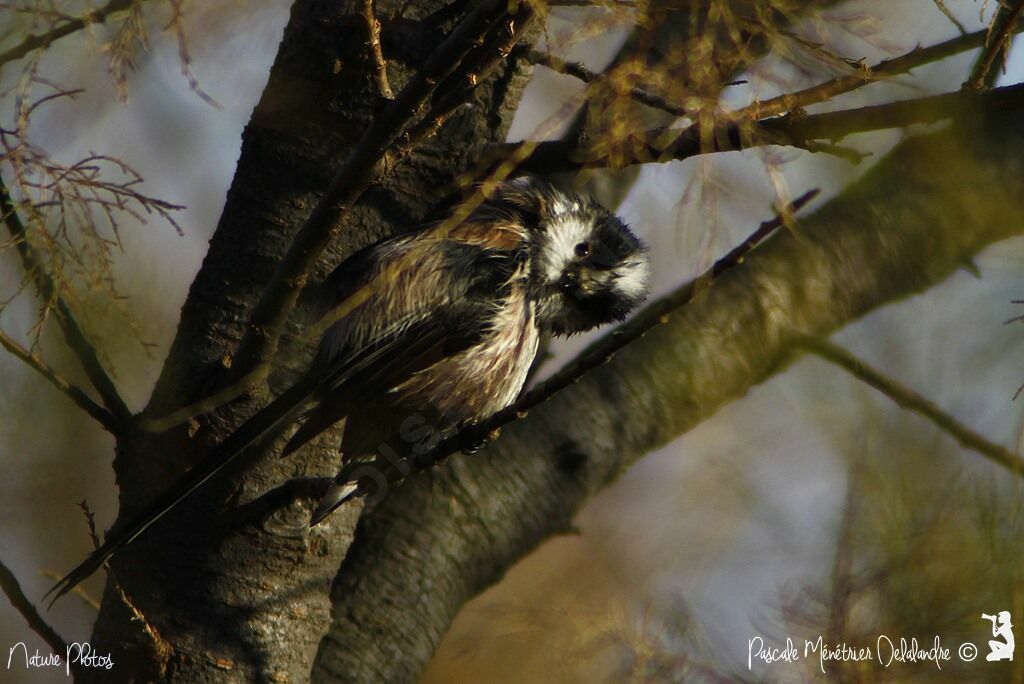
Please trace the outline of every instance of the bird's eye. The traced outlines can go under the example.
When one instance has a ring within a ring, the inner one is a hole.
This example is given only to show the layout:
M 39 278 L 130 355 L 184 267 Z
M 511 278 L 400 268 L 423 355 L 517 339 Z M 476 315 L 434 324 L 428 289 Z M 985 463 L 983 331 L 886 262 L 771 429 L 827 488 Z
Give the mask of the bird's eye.
M 581 242 L 576 245 L 574 249 L 576 256 L 580 258 L 585 258 L 591 255 L 592 248 L 590 242 Z

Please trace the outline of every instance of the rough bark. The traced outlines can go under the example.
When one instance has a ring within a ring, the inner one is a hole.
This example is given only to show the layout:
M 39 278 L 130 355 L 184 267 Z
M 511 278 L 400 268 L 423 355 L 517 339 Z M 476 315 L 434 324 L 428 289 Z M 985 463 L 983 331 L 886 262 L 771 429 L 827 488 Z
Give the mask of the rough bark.
M 310 499 L 301 497 L 307 478 L 329 476 L 337 469 L 336 437 L 323 440 L 321 450 L 305 450 L 301 460 L 260 459 L 259 452 L 246 457 L 251 466 L 216 478 L 112 561 L 117 584 L 108 582 L 91 643 L 112 652 L 118 671 L 142 681 L 305 681 L 309 676 L 315 651 L 329 620 L 328 587 L 347 549 L 359 510 L 350 506 L 313 531 L 308 529 Z M 146 414 L 159 417 L 228 382 L 231 359 L 254 303 L 299 226 L 380 105 L 361 1 L 298 0 L 294 6 L 267 86 L 244 133 L 236 174 L 206 258 L 183 308 L 177 334 Z M 388 233 L 413 228 L 437 200 L 436 189 L 446 187 L 485 144 L 503 141 L 527 73 L 514 59 L 474 92 L 469 106 L 457 111 L 435 139 L 405 160 L 386 182 L 369 190 L 347 218 L 343 229 L 320 265 L 314 281 L 351 252 Z M 267 400 L 264 392 L 255 392 L 192 424 L 161 435 L 135 434 L 119 443 L 115 466 L 123 520 L 169 484 L 201 454 L 203 447 L 219 440 Z M 374 8 L 386 26 L 385 41 L 391 84 L 399 90 L 452 25 L 454 16 L 434 15 L 436 27 L 426 18 L 447 5 L 440 0 L 419 2 L 402 20 L 388 21 L 404 3 L 377 1 Z M 286 366 L 301 365 L 309 350 L 293 349 L 284 355 Z M 278 391 L 289 376 L 286 368 L 270 382 Z M 295 314 L 289 330 L 297 330 L 303 316 Z
M 410 480 L 377 508 L 365 514 L 333 588 L 334 622 L 319 655 L 313 681 L 410 681 L 418 675 L 463 603 L 500 578 L 512 564 L 550 536 L 566 531 L 581 505 L 643 454 L 666 443 L 782 368 L 792 353 L 790 342 L 796 334 L 827 334 L 876 307 L 906 297 L 942 280 L 987 244 L 1024 231 L 1024 139 L 1017 113 L 982 117 L 980 112 L 970 125 L 905 141 L 863 178 L 799 225 L 798 237 L 785 233 L 776 236 L 720 281 L 704 296 L 619 354 L 611 362 L 504 430 L 500 440 L 479 455 L 454 457 L 430 476 Z
M 317 677 L 357 681 L 410 680 L 422 669 L 459 607 L 545 537 L 565 528 L 580 503 L 645 451 L 668 440 L 771 371 L 790 329 L 830 329 L 879 303 L 932 283 L 955 266 L 957 258 L 1006 233 L 1004 224 L 981 225 L 961 204 L 952 208 L 963 235 L 919 205 L 949 192 L 948 184 L 931 187 L 920 170 L 907 169 L 909 200 L 883 216 L 850 200 L 815 221 L 817 237 L 807 243 L 769 245 L 753 267 L 718 287 L 712 296 L 507 432 L 496 446 L 473 458 L 455 458 L 432 478 L 415 479 L 366 519 L 352 553 L 346 556 L 360 509 L 355 506 L 337 512 L 324 527 L 309 533 L 305 478 L 333 474 L 337 459 L 330 436 L 319 450 L 305 450 L 302 461 L 254 458 L 242 475 L 227 472 L 115 559 L 92 642 L 98 651 L 112 651 L 118 671 L 141 681 L 304 681 L 320 643 Z M 237 172 L 210 250 L 183 309 L 179 329 L 147 413 L 158 417 L 223 385 L 250 310 L 298 226 L 379 105 L 360 1 L 298 0 L 267 86 L 244 136 Z M 503 140 L 525 78 L 515 61 L 476 91 L 471 108 L 460 110 L 427 148 L 407 159 L 390 180 L 365 194 L 317 272 L 321 276 L 353 250 L 389 232 L 411 228 L 433 207 L 437 192 L 477 157 L 482 145 Z M 257 392 L 170 434 L 129 436 L 119 444 L 115 467 L 124 519 L 195 461 L 204 446 L 219 440 L 267 400 Z M 384 35 L 391 85 L 398 90 L 439 36 L 419 21 L 446 3 L 426 0 Z M 989 169 L 964 168 L 955 179 L 987 178 L 971 186 L 978 197 L 994 199 L 986 218 L 999 219 L 1018 206 L 1021 195 L 1002 197 L 993 177 L 1015 178 L 1006 146 L 984 152 L 995 160 Z M 907 215 L 910 233 L 896 231 L 891 213 L 920 209 L 943 238 L 934 248 L 911 250 L 904 241 L 925 234 L 916 216 Z M 890 191 L 900 167 L 893 162 L 852 193 L 866 203 Z M 865 274 L 851 273 L 823 234 L 828 228 L 852 235 L 841 245 Z M 333 628 L 328 638 L 327 586 L 335 575 Z M 380 0 L 374 4 L 379 17 L 388 17 L 405 2 Z M 921 143 L 901 155 L 938 154 Z M 295 349 L 285 365 L 298 366 L 307 350 Z M 982 164 L 980 153 L 967 153 L 965 164 Z

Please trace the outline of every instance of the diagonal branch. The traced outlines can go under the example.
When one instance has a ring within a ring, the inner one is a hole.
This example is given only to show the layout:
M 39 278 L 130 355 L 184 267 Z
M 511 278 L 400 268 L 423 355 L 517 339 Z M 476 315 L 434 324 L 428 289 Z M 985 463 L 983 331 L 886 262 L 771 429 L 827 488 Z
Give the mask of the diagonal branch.
M 740 110 L 739 114 L 749 114 L 756 119 L 779 115 L 804 107 L 826 101 L 836 96 L 894 76 L 905 74 L 915 68 L 984 46 L 989 35 L 989 29 L 984 29 L 927 47 L 919 47 L 901 56 L 879 62 L 873 66 L 863 65 L 855 73 L 835 78 L 826 82 L 791 93 L 778 96 L 762 102 L 756 102 Z M 1024 20 L 1009 23 L 1008 27 L 1014 34 L 1024 30 Z
M 732 122 L 716 125 L 710 134 L 695 125 L 682 130 L 658 129 L 642 132 L 631 138 L 629 156 L 618 154 L 611 156 L 604 149 L 562 141 L 551 141 L 507 144 L 495 146 L 494 155 L 502 159 L 523 145 L 533 145 L 532 152 L 517 169 L 519 173 L 573 172 L 585 169 L 680 160 L 711 152 L 737 151 L 765 145 L 812 146 L 819 140 L 838 140 L 852 134 L 936 122 L 986 110 L 1019 111 L 1024 108 L 1024 83 L 978 93 L 962 91 L 885 104 L 811 115 L 796 113 L 759 120 L 753 123 Z
M 497 442 L 474 456 L 455 455 L 431 477 L 412 478 L 361 518 L 359 532 L 332 589 L 334 624 L 322 643 L 313 679 L 345 678 L 414 679 L 464 603 L 500 578 L 510 566 L 546 539 L 567 529 L 585 502 L 646 453 L 669 442 L 787 366 L 795 335 L 824 335 L 882 305 L 928 288 L 961 267 L 968 255 L 1024 229 L 1024 195 L 1004 180 L 1019 168 L 1023 132 L 1014 116 L 992 116 L 974 125 L 907 139 L 843 193 L 800 222 L 799 236 L 780 233 L 749 255 L 742 268 L 734 268 L 701 298 L 619 352 L 616 357 L 505 430 Z M 403 602 L 409 587 L 430 587 L 430 601 Z
M 100 8 L 83 14 L 44 33 L 28 36 L 22 42 L 0 54 L 0 67 L 7 63 L 21 58 L 34 50 L 47 47 L 55 41 L 72 34 L 90 25 L 104 22 L 110 15 L 127 9 L 135 2 L 140 0 L 110 0 L 107 4 Z
M 964 448 L 975 451 L 1019 476 L 1024 476 L 1024 460 L 1017 454 L 987 439 L 982 435 L 961 424 L 957 419 L 926 398 L 883 374 L 841 347 L 822 339 L 809 336 L 797 338 L 795 345 L 841 367 L 860 380 L 884 394 L 901 407 L 920 415 L 951 436 Z
M 40 636 L 50 647 L 56 653 L 61 654 L 65 653 L 66 643 L 49 624 L 45 622 L 35 607 L 24 593 L 15 575 L 6 565 L 0 562 L 0 588 L 8 598 L 14 608 L 24 617 L 30 628 Z
M 999 0 L 998 8 L 988 29 L 984 48 L 975 63 L 969 78 L 964 84 L 964 89 L 976 91 L 991 88 L 996 80 L 1008 54 L 1012 36 L 1024 10 L 1024 0 Z
M 791 224 L 794 215 L 818 195 L 819 190 L 811 190 L 795 200 L 775 217 L 760 224 L 753 233 L 717 261 L 704 273 L 667 295 L 650 304 L 628 322 L 603 337 L 542 383 L 525 394 L 520 400 L 476 426 L 465 428 L 446 438 L 430 451 L 417 456 L 412 468 L 401 462 L 391 462 L 383 475 L 388 481 L 394 483 L 410 475 L 433 467 L 458 451 L 464 444 L 471 443 L 482 437 L 494 434 L 509 423 L 526 417 L 531 410 L 580 381 L 583 376 L 611 361 L 616 353 L 645 335 L 654 328 L 668 323 L 673 313 L 689 304 L 711 287 L 718 278 L 743 262 L 747 255 L 784 225 Z
M 834 97 L 889 78 L 907 73 L 915 68 L 984 46 L 990 34 L 989 29 L 984 29 L 926 47 L 918 47 L 898 57 L 881 61 L 873 65 L 862 64 L 852 73 L 834 78 L 825 82 L 763 101 L 756 102 L 734 113 L 740 115 L 749 114 L 756 119 L 779 115 L 804 107 L 826 101 Z M 532 48 L 526 51 L 526 58 L 531 62 L 591 84 L 608 74 L 596 73 L 581 63 L 569 61 L 555 55 Z M 688 113 L 684 108 L 634 86 L 629 92 L 631 97 L 642 104 L 678 116 L 684 116 Z M 1017 33 L 1024 29 L 1024 21 L 1019 20 L 1007 23 L 1007 31 Z
M 113 416 L 105 409 L 97 404 L 80 388 L 74 385 L 59 375 L 40 358 L 0 330 L 0 344 L 10 353 L 41 375 L 57 389 L 68 397 L 78 406 L 112 433 L 116 433 L 117 424 Z
M 573 77 L 588 84 L 593 84 L 606 77 L 607 73 L 597 73 L 578 62 L 569 61 L 555 55 L 531 48 L 526 51 L 526 59 L 532 63 L 540 65 L 559 73 Z M 664 111 L 678 117 L 686 116 L 688 112 L 683 108 L 638 87 L 631 87 L 628 92 L 633 99 L 647 106 Z
M 18 214 L 5 184 L 0 178 L 0 213 L 13 239 L 24 268 L 32 277 L 41 298 L 46 302 L 53 302 L 54 314 L 72 353 L 77 357 L 90 381 L 99 394 L 106 408 L 112 416 L 118 429 L 131 422 L 131 412 L 121 397 L 113 381 L 102 365 L 95 349 L 64 299 L 60 296 L 52 279 L 48 276 L 27 239 L 27 231 Z
M 370 185 L 381 180 L 391 169 L 391 164 L 384 163 L 388 150 L 416 116 L 425 107 L 441 82 L 458 69 L 467 55 L 500 23 L 508 34 L 519 35 L 533 20 L 533 11 L 528 2 L 519 3 L 515 11 L 509 11 L 507 2 L 499 0 L 484 1 L 453 31 L 427 60 L 417 74 L 373 121 L 343 165 L 335 175 L 322 197 L 294 238 L 253 312 L 245 335 L 240 343 L 233 368 L 241 375 L 247 374 L 257 365 L 269 361 L 276 350 L 278 339 L 304 285 L 309 271 L 321 254 L 348 211 Z M 470 74 L 473 84 L 481 82 L 487 74 Z

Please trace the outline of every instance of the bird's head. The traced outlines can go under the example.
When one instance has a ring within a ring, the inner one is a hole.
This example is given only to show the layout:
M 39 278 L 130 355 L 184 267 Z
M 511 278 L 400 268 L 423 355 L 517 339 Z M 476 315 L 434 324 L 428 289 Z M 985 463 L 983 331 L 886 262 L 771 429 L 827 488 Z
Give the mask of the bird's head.
M 646 248 L 621 219 L 590 199 L 563 192 L 543 182 L 527 179 L 505 184 L 497 193 L 500 200 L 515 207 L 532 234 L 531 285 L 538 323 L 556 335 L 570 335 L 624 319 L 648 295 L 650 270 Z

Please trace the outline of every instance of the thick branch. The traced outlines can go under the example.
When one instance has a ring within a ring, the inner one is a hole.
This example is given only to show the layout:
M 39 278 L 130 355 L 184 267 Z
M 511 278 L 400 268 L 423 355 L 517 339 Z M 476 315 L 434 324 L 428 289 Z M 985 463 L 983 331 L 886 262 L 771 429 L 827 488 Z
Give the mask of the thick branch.
M 88 338 L 67 304 L 57 291 L 56 285 L 43 268 L 41 261 L 37 258 L 27 239 L 27 231 L 18 214 L 5 184 L 0 178 L 0 213 L 13 239 L 24 268 L 33 278 L 40 297 L 47 304 L 52 303 L 54 314 L 72 353 L 77 357 L 90 381 L 99 394 L 105 406 L 118 424 L 124 427 L 131 419 L 131 413 L 121 397 L 113 381 L 102 366 L 95 348 Z
M 111 414 L 92 400 L 82 389 L 74 385 L 59 375 L 41 359 L 0 330 L 0 344 L 10 353 L 38 373 L 57 389 L 68 397 L 78 406 L 112 433 L 116 431 L 116 422 Z
M 455 456 L 431 478 L 411 478 L 365 517 L 333 590 L 335 624 L 323 643 L 314 677 L 320 680 L 410 679 L 418 673 L 464 602 L 498 579 L 509 566 L 550 536 L 566 530 L 581 505 L 643 454 L 672 440 L 783 367 L 799 334 L 825 335 L 876 307 L 938 283 L 982 247 L 1024 229 L 1024 195 L 1021 191 L 1023 133 L 1011 114 L 1001 120 L 985 119 L 968 131 L 956 129 L 903 142 L 860 181 L 798 225 L 797 234 L 779 233 L 724 277 L 702 297 L 617 354 L 615 358 L 507 429 L 495 444 L 475 456 Z
M 817 140 L 837 140 L 852 134 L 941 121 L 984 109 L 1021 111 L 1024 107 L 1024 83 L 980 93 L 957 92 L 866 107 L 811 115 L 792 114 L 760 120 L 754 123 L 732 122 L 718 125 L 709 134 L 696 124 L 679 132 L 663 129 L 641 132 L 631 142 L 632 157 L 625 158 L 620 154 L 610 157 L 599 149 L 583 147 L 564 141 L 549 141 L 498 146 L 495 153 L 502 158 L 512 153 L 521 144 L 534 145 L 533 151 L 519 167 L 519 173 L 568 172 L 609 166 L 613 162 L 621 167 L 633 164 L 680 160 L 711 152 L 735 151 L 766 145 L 786 145 L 805 147 Z
M 308 528 L 311 483 L 337 471 L 336 441 L 327 438 L 296 459 L 259 458 L 272 447 L 270 441 L 244 456 L 247 467 L 223 473 L 113 559 L 92 642 L 109 644 L 120 667 L 141 679 L 165 681 L 302 681 L 308 678 L 316 648 L 329 622 L 328 588 L 347 548 L 360 509 L 351 506 L 314 530 Z M 310 211 L 381 111 L 372 57 L 364 46 L 363 1 L 296 0 L 264 94 L 243 134 L 241 154 L 222 217 L 183 308 L 179 328 L 146 415 L 163 415 L 233 382 L 226 372 L 245 374 L 231 362 L 254 305 Z M 485 146 L 504 138 L 529 71 L 515 51 L 485 79 L 481 70 L 509 37 L 508 25 L 499 21 L 485 33 L 484 45 L 473 45 L 454 73 L 437 86 L 427 111 L 412 120 L 431 120 L 450 93 L 464 93 L 468 101 L 383 182 L 372 185 L 345 216 L 344 227 L 331 242 L 310 277 L 313 283 L 354 251 L 393 232 L 417 225 L 437 203 L 436 189 L 452 187 L 455 175 L 478 157 Z M 121 442 L 114 464 L 121 499 L 120 524 L 124 524 L 194 462 L 264 405 L 265 395 L 248 393 L 185 426 L 157 435 L 139 431 Z M 403 0 L 375 0 L 376 15 L 385 23 L 384 47 L 392 84 L 400 88 L 412 81 L 432 51 L 477 3 L 425 0 L 400 21 Z M 277 355 L 268 385 L 279 390 L 311 351 L 300 337 L 307 318 L 298 310 L 288 323 L 287 352 Z M 168 655 L 153 652 L 152 642 L 126 605 L 120 591 L 174 649 Z
M 824 340 L 806 336 L 798 341 L 799 346 L 842 368 L 860 380 L 884 394 L 898 405 L 927 419 L 938 428 L 952 436 L 963 447 L 977 452 L 1019 476 L 1024 475 L 1024 459 L 1008 449 L 990 441 L 982 435 L 965 426 L 934 403 L 916 392 L 887 377 L 843 348 Z
M 463 444 L 474 442 L 476 438 L 494 434 L 513 421 L 525 418 L 531 410 L 575 384 L 586 374 L 611 361 L 615 354 L 656 327 L 668 323 L 673 312 L 686 306 L 712 286 L 717 279 L 742 263 L 749 253 L 785 224 L 793 222 L 793 215 L 817 196 L 819 190 L 810 190 L 785 208 L 775 217 L 761 223 L 753 233 L 718 260 L 704 273 L 670 293 L 651 303 L 627 323 L 620 326 L 539 385 L 528 392 L 512 405 L 500 411 L 479 424 L 464 428 L 443 440 L 427 452 L 416 456 L 412 465 L 397 461 L 381 463 L 384 467 L 383 477 L 393 486 L 408 476 L 434 467 L 458 451 Z M 358 490 L 359 495 L 370 493 Z

